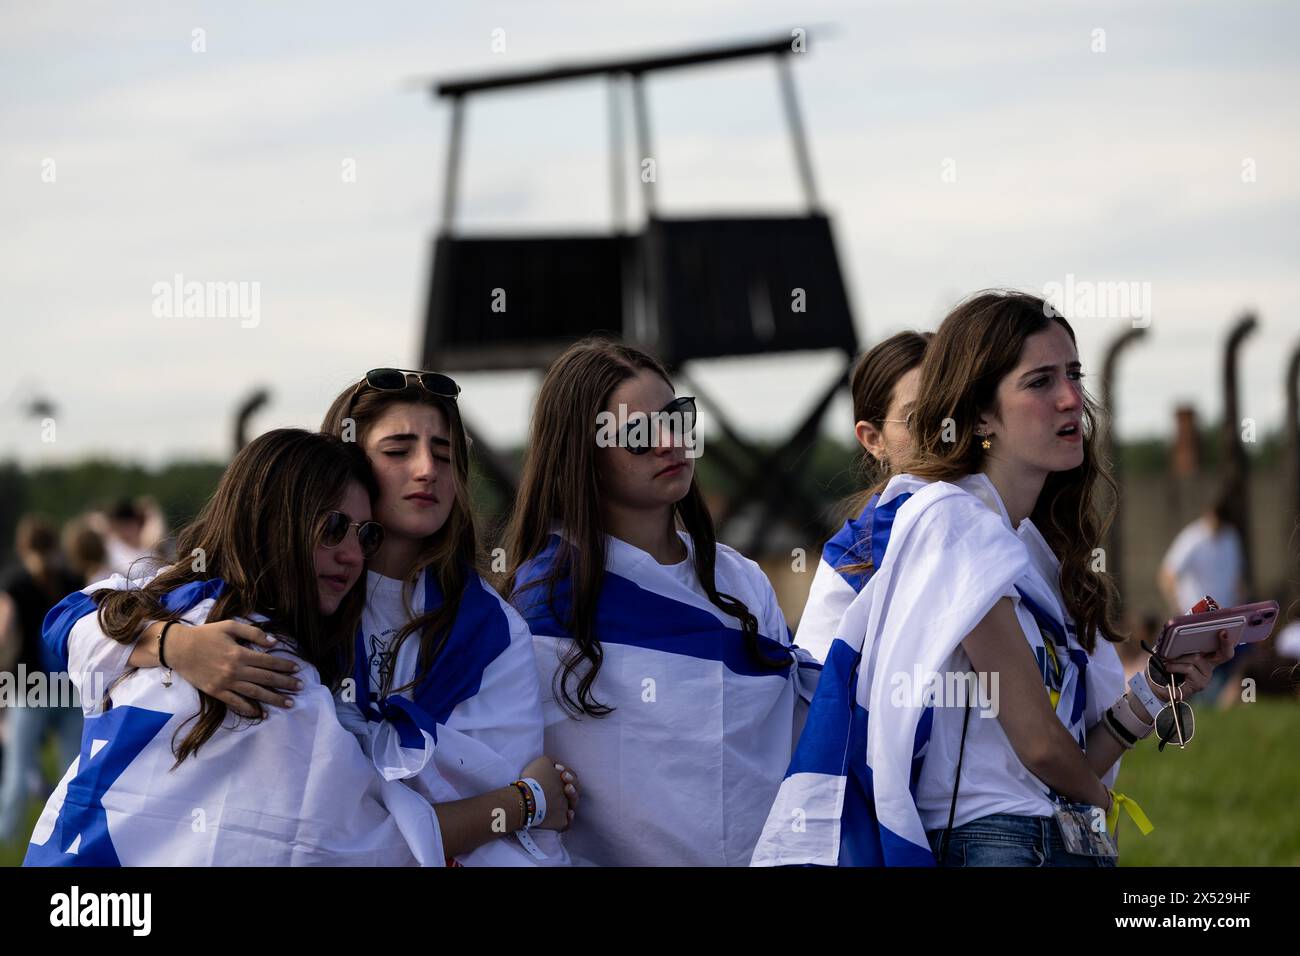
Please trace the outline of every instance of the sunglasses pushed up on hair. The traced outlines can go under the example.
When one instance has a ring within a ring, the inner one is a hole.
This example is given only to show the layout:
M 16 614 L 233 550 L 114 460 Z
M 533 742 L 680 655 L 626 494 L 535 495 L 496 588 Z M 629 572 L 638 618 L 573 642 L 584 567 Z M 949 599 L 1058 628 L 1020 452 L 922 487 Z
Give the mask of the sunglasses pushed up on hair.
M 368 371 L 354 389 L 349 399 L 345 418 L 350 418 L 356 399 L 364 386 L 380 391 L 402 391 L 409 387 L 412 383 L 408 376 L 415 376 L 415 383 L 431 394 L 457 402 L 461 388 L 450 376 L 437 372 L 417 370 L 406 370 L 394 368 L 376 368 Z M 465 433 L 466 447 L 473 446 L 473 438 Z
M 431 371 L 407 370 L 392 368 L 378 368 L 367 371 L 363 383 L 379 391 L 399 391 L 408 387 L 411 383 L 408 376 L 415 376 L 416 382 L 428 392 L 441 397 L 456 400 L 461 390 L 457 383 L 447 375 Z
M 383 526 L 375 521 L 355 522 L 345 513 L 338 511 L 328 511 L 325 516 L 321 528 L 320 544 L 328 549 L 334 549 L 341 545 L 345 539 L 350 528 L 356 527 L 358 541 L 364 558 L 369 559 L 379 550 L 383 543 L 385 535 Z

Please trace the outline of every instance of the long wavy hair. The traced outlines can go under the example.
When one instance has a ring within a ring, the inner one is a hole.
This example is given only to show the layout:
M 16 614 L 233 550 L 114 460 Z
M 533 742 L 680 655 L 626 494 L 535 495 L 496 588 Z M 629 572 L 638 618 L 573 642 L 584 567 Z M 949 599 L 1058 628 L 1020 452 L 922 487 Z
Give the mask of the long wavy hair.
M 981 471 L 983 449 L 976 433 L 981 413 L 997 410 L 996 393 L 999 383 L 1018 365 L 1026 339 L 1057 322 L 1075 342 L 1074 331 L 1063 316 L 1037 296 L 1009 290 L 988 290 L 973 295 L 949 312 L 927 349 L 912 418 L 913 455 L 903 470 L 925 480 L 950 481 Z M 1091 653 L 1098 633 L 1114 643 L 1122 640 L 1115 627 L 1116 595 L 1112 579 L 1091 569 L 1093 550 L 1103 540 L 1113 515 L 1099 508 L 1099 488 L 1114 496 L 1118 489 L 1097 447 L 1101 413 L 1093 397 L 1083 389 L 1083 463 L 1074 469 L 1049 474 L 1029 516 L 1060 562 L 1059 583 L 1065 606 L 1078 625 L 1080 643 Z
M 410 635 L 418 634 L 420 643 L 414 680 L 398 688 L 380 688 L 384 695 L 414 688 L 430 673 L 449 636 L 465 590 L 482 568 L 476 522 L 469 490 L 469 443 L 457 400 L 432 394 L 409 376 L 407 387 L 399 390 L 378 390 L 367 385 L 364 378 L 341 391 L 328 409 L 320 430 L 363 447 L 372 427 L 388 408 L 401 404 L 418 404 L 440 409 L 448 423 L 451 463 L 456 480 L 453 504 L 444 526 L 421 541 L 414 569 L 405 580 L 403 594 L 410 618 L 397 632 L 392 647 L 393 659 Z M 436 578 L 445 599 L 439 608 L 417 615 L 413 613 L 412 596 L 415 583 L 425 569 Z
M 904 375 L 921 364 L 933 333 L 907 330 L 884 339 L 861 356 L 854 366 L 850 379 L 854 422 L 866 421 L 882 432 L 896 385 Z M 861 484 L 863 489 L 847 498 L 842 507 L 845 517 L 856 517 L 861 514 L 872 494 L 872 487 L 885 478 L 902 463 L 884 464 L 863 448 L 860 460 Z
M 277 429 L 260 436 L 243 448 L 228 465 L 213 495 L 194 520 L 178 533 L 178 563 L 166 568 L 141 589 L 94 591 L 101 629 L 111 639 L 129 645 L 149 621 L 179 619 L 163 607 L 163 597 L 183 585 L 220 578 L 226 585 L 207 618 L 208 622 L 264 615 L 263 629 L 285 638 L 290 649 L 319 672 L 323 684 L 334 689 L 351 670 L 353 638 L 364 603 L 364 586 L 353 587 L 332 615 L 321 614 L 314 556 L 325 513 L 337 507 L 351 481 L 359 482 L 373 498 L 376 489 L 368 462 L 355 448 L 327 436 L 298 429 Z M 224 722 L 227 706 L 199 690 L 200 711 L 177 730 L 172 742 L 177 766 L 200 749 Z M 178 744 L 176 738 L 192 720 L 195 724 Z
M 507 590 L 515 604 L 535 604 L 540 596 L 523 592 L 546 588 L 545 600 L 554 607 L 556 585 L 567 580 L 571 590 L 571 609 L 565 624 L 573 642 L 553 680 L 556 697 L 571 714 L 602 717 L 614 709 L 594 699 L 592 689 L 603 661 L 603 650 L 595 630 L 596 605 L 604 577 L 607 553 L 597 462 L 596 426 L 598 413 L 606 410 L 613 392 L 623 382 L 648 369 L 673 387 L 663 364 L 645 352 L 604 337 L 590 337 L 571 346 L 548 369 L 537 398 L 515 507 L 507 532 L 508 573 Z M 692 537 L 696 575 L 711 604 L 740 622 L 746 649 L 757 664 L 775 670 L 789 667 L 788 658 L 778 662 L 761 651 L 757 618 L 739 598 L 717 591 L 715 576 L 717 542 L 714 524 L 695 479 L 686 494 L 674 507 L 674 524 Z M 545 550 L 554 527 L 563 529 L 561 549 L 549 574 L 520 589 L 517 574 L 522 565 Z M 577 689 L 570 688 L 570 678 L 577 675 Z

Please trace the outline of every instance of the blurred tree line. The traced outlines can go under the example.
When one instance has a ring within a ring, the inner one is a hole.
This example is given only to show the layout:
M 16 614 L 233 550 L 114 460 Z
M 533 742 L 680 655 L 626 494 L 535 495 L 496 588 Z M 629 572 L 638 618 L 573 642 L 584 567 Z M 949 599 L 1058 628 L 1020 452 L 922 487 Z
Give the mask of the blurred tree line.
M 157 469 L 93 458 L 77 464 L 20 469 L 14 462 L 0 463 L 0 563 L 10 559 L 16 522 L 23 513 L 37 512 L 61 523 L 92 509 L 104 508 L 120 498 L 150 496 L 158 502 L 172 531 L 192 519 L 213 491 L 224 469 L 224 463 L 212 461 L 177 462 Z M 807 481 L 825 497 L 828 506 L 860 489 L 862 477 L 860 455 L 845 443 L 823 436 L 806 456 L 805 462 L 785 462 L 785 468 L 806 467 Z M 1164 438 L 1147 438 L 1121 444 L 1117 453 L 1124 472 L 1135 475 L 1160 473 L 1168 468 L 1170 445 Z M 484 520 L 486 538 L 490 540 L 508 517 L 510 504 L 501 488 L 487 481 L 472 479 L 477 507 Z M 726 496 L 736 492 L 735 483 L 729 474 L 711 462 L 706 444 L 704 455 L 696 462 L 700 480 L 711 494 Z M 1282 443 L 1280 430 L 1268 433 L 1246 447 L 1256 467 L 1272 467 L 1281 459 Z M 1223 457 L 1221 424 L 1209 423 L 1200 430 L 1201 462 L 1208 471 L 1216 468 Z M 506 459 L 517 467 L 523 455 L 521 448 L 505 452 Z M 726 439 L 709 440 L 726 446 Z M 756 446 L 765 451 L 770 447 L 758 442 Z
M 215 488 L 225 466 L 218 462 L 179 462 L 157 469 L 99 459 L 94 459 L 70 465 L 37 467 L 25 471 L 12 462 L 0 463 L 0 564 L 11 559 L 15 527 L 23 514 L 38 513 L 60 524 L 91 510 L 107 508 L 120 499 L 147 496 L 157 501 L 173 530 L 194 517 Z

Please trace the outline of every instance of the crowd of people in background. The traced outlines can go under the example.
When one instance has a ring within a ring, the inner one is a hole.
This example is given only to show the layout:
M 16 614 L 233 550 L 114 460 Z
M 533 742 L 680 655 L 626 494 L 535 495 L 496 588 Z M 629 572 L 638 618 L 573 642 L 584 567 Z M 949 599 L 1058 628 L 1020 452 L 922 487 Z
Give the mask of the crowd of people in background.
M 13 565 L 0 572 L 0 671 L 28 677 L 60 671 L 40 640 L 44 616 L 66 595 L 115 574 L 127 574 L 142 559 L 166 556 L 166 519 L 156 502 L 149 498 L 121 499 L 100 510 L 83 513 L 60 526 L 42 515 L 22 515 L 15 531 Z M 80 748 L 83 720 L 80 706 L 0 707 L 0 845 L 26 836 L 30 799 L 47 796 L 51 785 L 42 769 L 42 752 L 52 740 L 59 772 L 71 763 Z

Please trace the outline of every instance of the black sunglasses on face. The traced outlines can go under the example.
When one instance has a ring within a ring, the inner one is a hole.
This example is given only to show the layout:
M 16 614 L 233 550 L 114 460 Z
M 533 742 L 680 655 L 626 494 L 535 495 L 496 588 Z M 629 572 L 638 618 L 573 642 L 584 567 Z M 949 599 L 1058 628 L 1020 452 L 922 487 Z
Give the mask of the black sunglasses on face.
M 684 437 L 694 431 L 697 412 L 696 399 L 691 396 L 683 396 L 670 402 L 659 411 L 648 416 L 643 413 L 633 413 L 648 418 L 647 427 L 637 429 L 630 435 L 634 423 L 630 421 L 619 433 L 619 445 L 634 455 L 644 455 L 659 443 L 659 427 L 666 424 L 674 446 L 681 443 Z
M 328 549 L 333 549 L 342 544 L 350 528 L 357 527 L 357 538 L 364 557 L 368 559 L 376 553 L 383 543 L 385 534 L 383 526 L 372 520 L 364 522 L 353 522 L 347 514 L 337 511 L 328 511 L 325 516 L 321 531 L 321 544 Z

